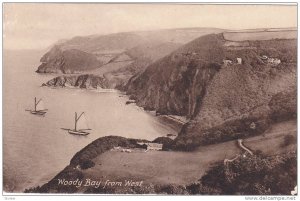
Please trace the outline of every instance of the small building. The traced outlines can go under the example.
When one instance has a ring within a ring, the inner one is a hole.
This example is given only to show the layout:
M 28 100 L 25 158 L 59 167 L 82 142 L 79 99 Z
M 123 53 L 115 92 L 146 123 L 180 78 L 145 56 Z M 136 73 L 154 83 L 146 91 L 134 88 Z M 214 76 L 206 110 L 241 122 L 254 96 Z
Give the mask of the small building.
M 155 143 L 145 143 L 147 146 L 147 150 L 154 150 L 159 151 L 157 150 L 162 150 L 163 144 Z
M 277 65 L 281 63 L 281 60 L 276 58 L 268 58 L 267 62 L 272 65 Z
M 122 149 L 121 152 L 131 153 L 133 151 L 130 149 Z
M 115 147 L 113 147 L 113 150 L 120 150 L 122 148 L 119 146 Z
M 141 143 L 141 142 L 137 144 L 142 145 L 146 145 L 147 152 L 149 150 L 156 150 L 154 151 L 162 150 L 163 144 L 157 143 Z
M 242 64 L 242 58 L 237 58 L 237 62 L 238 64 Z
M 174 134 L 168 134 L 165 136 L 173 140 L 178 136 Z

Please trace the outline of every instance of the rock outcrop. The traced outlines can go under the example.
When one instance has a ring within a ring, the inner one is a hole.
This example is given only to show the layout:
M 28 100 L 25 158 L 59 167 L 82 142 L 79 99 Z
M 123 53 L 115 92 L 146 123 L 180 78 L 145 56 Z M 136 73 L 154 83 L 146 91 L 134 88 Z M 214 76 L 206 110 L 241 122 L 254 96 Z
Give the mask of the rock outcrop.
M 135 76 L 130 79 L 125 90 L 137 100 L 138 105 L 151 110 L 155 110 L 162 114 L 169 114 L 184 115 L 192 117 L 197 110 L 199 105 L 197 103 L 205 93 L 206 86 L 218 70 L 221 68 L 223 55 L 222 44 L 222 39 L 221 35 L 208 35 L 195 40 L 179 49 L 171 54 L 159 60 L 147 67 L 147 69 L 140 75 Z
M 104 89 L 108 88 L 109 85 L 106 79 L 102 77 L 88 74 L 84 74 L 84 75 L 63 76 L 59 76 L 54 78 L 50 80 L 46 83 L 42 84 L 42 86 L 57 87 L 73 87 L 87 89 L 95 89 L 100 88 Z
M 41 73 L 78 73 L 97 68 L 103 64 L 99 61 L 98 61 L 95 55 L 78 50 L 77 49 L 63 50 L 62 51 L 60 47 L 54 46 L 51 50 L 44 55 L 40 60 L 42 63 L 38 68 L 36 72 Z

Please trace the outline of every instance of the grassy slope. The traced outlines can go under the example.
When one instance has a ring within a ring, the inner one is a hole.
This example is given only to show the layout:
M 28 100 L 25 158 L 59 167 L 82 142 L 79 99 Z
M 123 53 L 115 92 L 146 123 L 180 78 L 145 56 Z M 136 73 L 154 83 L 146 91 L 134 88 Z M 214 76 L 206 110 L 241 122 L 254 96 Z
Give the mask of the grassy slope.
M 118 178 L 125 175 L 125 178 L 134 178 L 145 179 L 145 182 L 149 183 L 170 184 L 186 184 L 194 182 L 201 175 L 214 163 L 225 159 L 226 158 L 233 158 L 236 154 L 241 153 L 241 149 L 237 147 L 236 140 L 224 143 L 202 147 L 193 152 L 151 152 L 147 153 L 141 152 L 134 153 L 112 152 L 108 152 L 98 157 L 94 160 L 96 165 L 95 167 L 86 171 L 87 175 L 97 175 L 97 172 L 101 172 L 101 176 L 116 178 Z M 285 135 L 291 135 L 296 136 L 296 122 L 293 121 L 286 122 L 277 124 L 264 134 L 264 136 L 260 136 L 249 138 L 244 141 L 245 145 L 255 151 L 260 150 L 263 154 L 272 155 L 287 152 L 285 151 L 295 149 L 296 144 L 283 148 L 280 146 L 283 144 Z M 266 144 L 272 144 L 272 146 L 266 146 Z
M 229 142 L 222 143 L 215 145 L 210 145 L 199 148 L 193 152 L 154 151 L 152 152 L 146 152 L 138 151 L 131 153 L 127 153 L 116 151 L 109 151 L 102 154 L 93 159 L 95 166 L 83 171 L 83 179 L 90 178 L 102 180 L 119 181 L 131 180 L 144 181 L 144 186 L 151 185 L 166 185 L 170 184 L 181 185 L 186 185 L 195 182 L 207 172 L 211 166 L 218 162 L 222 161 L 226 158 L 232 158 L 237 154 L 244 153 L 237 145 L 237 141 L 231 141 Z M 284 142 L 284 136 L 288 135 L 292 135 L 296 137 L 296 121 L 287 121 L 287 122 L 275 124 L 273 127 L 262 136 L 258 136 L 245 139 L 244 144 L 255 152 L 256 151 L 268 155 L 273 155 L 287 152 L 288 151 L 295 150 L 296 146 L 295 143 L 285 147 L 281 146 Z M 266 146 L 266 144 L 272 144 L 272 146 Z M 84 192 L 84 188 L 79 191 Z
M 179 194 L 187 192 L 183 186 L 189 188 L 193 186 L 192 184 L 209 172 L 212 166 L 220 162 L 222 163 L 225 158 L 233 158 L 236 154 L 240 154 L 244 152 L 237 146 L 237 141 L 232 141 L 211 145 L 203 146 L 192 152 L 157 151 L 144 153 L 140 151 L 129 153 L 109 151 L 113 147 L 118 146 L 136 148 L 136 140 L 110 136 L 98 139 L 74 155 L 69 165 L 54 178 L 46 184 L 41 187 L 39 187 L 25 192 L 54 193 L 114 193 L 172 193 Z M 245 139 L 244 144 L 256 154 L 259 153 L 265 155 L 275 155 L 296 150 L 296 140 L 285 143 L 285 136 L 292 135 L 295 139 L 297 134 L 295 131 L 297 122 L 293 120 L 274 124 L 274 126 L 263 135 Z M 58 179 L 66 179 L 74 180 L 79 179 L 85 181 L 85 179 L 118 181 L 132 180 L 143 181 L 143 185 L 141 188 L 127 187 L 114 187 L 106 189 L 90 187 L 79 187 L 58 185 Z M 88 169 L 76 169 L 77 164 Z M 196 193 L 208 193 L 201 190 Z M 210 180 L 213 182 L 220 182 L 217 180 Z M 189 193 L 195 193 L 194 189 Z M 265 146 L 268 144 L 272 144 L 272 146 Z M 86 166 L 88 164 L 92 166 Z
M 252 32 L 239 32 L 241 33 L 234 32 L 226 32 L 224 35 L 225 40 L 236 41 L 257 40 L 269 40 L 278 38 L 283 39 L 292 39 L 297 38 L 297 31 L 295 30 L 281 30 L 277 31 L 270 31 Z

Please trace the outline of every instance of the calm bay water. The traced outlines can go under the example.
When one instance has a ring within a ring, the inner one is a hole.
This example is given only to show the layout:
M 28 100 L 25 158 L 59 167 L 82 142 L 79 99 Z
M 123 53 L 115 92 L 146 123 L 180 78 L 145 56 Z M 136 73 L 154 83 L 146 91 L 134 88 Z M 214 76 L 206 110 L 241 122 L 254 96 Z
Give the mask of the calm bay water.
M 56 75 L 41 75 L 34 72 L 39 64 L 39 60 L 44 52 L 32 51 L 5 51 L 4 55 L 3 78 L 3 160 L 4 190 L 7 192 L 21 192 L 26 188 L 41 185 L 52 178 L 67 165 L 74 154 L 81 149 L 94 140 L 102 136 L 113 135 L 135 138 L 140 138 L 152 140 L 157 137 L 176 132 L 159 121 L 153 116 L 133 104 L 127 105 L 124 103 L 129 99 L 125 96 L 123 96 L 118 92 L 105 92 L 75 89 L 53 89 L 39 86 Z M 59 128 L 74 128 L 74 112 L 85 112 L 89 126 L 92 130 L 91 134 L 85 137 L 71 135 Z M 41 117 L 31 114 L 24 110 L 33 108 L 34 102 L 34 97 L 42 98 L 48 111 L 45 117 Z

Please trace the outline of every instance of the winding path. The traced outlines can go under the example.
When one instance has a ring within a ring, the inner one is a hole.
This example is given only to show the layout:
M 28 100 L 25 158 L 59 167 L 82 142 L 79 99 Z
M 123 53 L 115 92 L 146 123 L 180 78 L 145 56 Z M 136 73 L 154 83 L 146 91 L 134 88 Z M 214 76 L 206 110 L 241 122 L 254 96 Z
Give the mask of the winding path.
M 242 139 L 238 139 L 238 144 L 240 147 L 251 155 L 253 155 L 253 152 L 248 148 L 243 145 L 243 140 Z M 232 162 L 237 159 L 240 155 L 238 154 L 237 153 L 236 157 L 235 157 L 231 159 L 224 159 L 224 164 L 225 166 L 227 162 Z
M 251 155 L 253 155 L 253 152 L 242 144 L 243 140 L 242 139 L 238 139 L 238 143 L 240 147 L 246 151 Z

